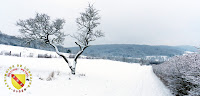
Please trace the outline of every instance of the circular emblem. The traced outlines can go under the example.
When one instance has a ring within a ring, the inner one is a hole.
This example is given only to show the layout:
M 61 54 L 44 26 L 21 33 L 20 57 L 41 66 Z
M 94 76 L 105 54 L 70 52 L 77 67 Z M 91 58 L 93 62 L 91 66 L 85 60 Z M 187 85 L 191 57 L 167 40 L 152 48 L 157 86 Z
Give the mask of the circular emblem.
M 14 92 L 18 93 L 26 91 L 29 86 L 30 88 L 30 86 L 32 82 L 32 75 L 29 69 L 25 67 L 22 67 L 22 65 L 16 65 L 18 66 L 13 65 L 9 67 L 6 71 L 4 78 L 4 81 L 7 88 L 8 86 L 8 89 L 13 91 Z

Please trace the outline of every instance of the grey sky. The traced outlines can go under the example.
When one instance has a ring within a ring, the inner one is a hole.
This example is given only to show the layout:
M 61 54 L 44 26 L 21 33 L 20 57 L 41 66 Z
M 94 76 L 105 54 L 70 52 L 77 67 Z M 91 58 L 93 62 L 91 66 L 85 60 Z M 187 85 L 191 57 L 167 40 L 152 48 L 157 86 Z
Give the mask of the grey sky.
M 100 29 L 105 33 L 106 37 L 100 39 L 92 43 L 95 44 L 137 44 L 160 45 L 200 45 L 200 0 L 2 0 L 0 4 L 0 30 L 4 33 L 11 35 L 20 35 L 18 31 L 18 27 L 15 26 L 16 21 L 19 19 L 26 19 L 30 17 L 34 17 L 36 12 L 42 13 L 46 13 L 52 17 L 52 19 L 59 18 L 64 18 L 66 21 L 65 28 L 64 30 L 66 34 L 72 34 L 76 32 L 75 18 L 78 17 L 80 12 L 87 6 L 88 2 L 92 2 L 96 8 L 100 10 L 100 15 L 102 16 Z M 69 37 L 66 37 L 65 44 L 66 47 L 75 46 L 74 40 Z

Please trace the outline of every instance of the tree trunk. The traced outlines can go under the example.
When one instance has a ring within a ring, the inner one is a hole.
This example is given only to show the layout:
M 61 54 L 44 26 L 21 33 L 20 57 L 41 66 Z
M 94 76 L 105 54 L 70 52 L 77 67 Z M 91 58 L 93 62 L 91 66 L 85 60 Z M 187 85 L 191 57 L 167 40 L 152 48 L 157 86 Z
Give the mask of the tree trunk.
M 63 54 L 59 52 L 57 46 L 53 44 L 49 43 L 51 46 L 55 48 L 57 54 L 62 57 L 65 61 L 66 62 L 67 62 L 72 74 L 75 75 L 75 67 L 74 69 L 68 60 Z
M 75 75 L 76 66 L 78 57 L 81 55 L 88 46 L 86 46 L 83 48 L 80 47 L 80 50 L 76 55 L 73 62 L 72 74 Z
M 73 63 L 72 71 L 71 69 L 71 74 L 75 75 L 76 71 L 76 66 L 77 62 L 75 60 Z
M 88 46 L 84 46 L 86 47 L 80 49 L 80 50 L 76 55 L 73 62 L 73 65 L 71 65 L 67 58 L 61 53 L 59 52 L 57 46 L 53 44 L 49 43 L 49 44 L 55 48 L 57 54 L 63 58 L 68 64 L 68 65 L 71 70 L 71 74 L 75 75 L 76 71 L 76 66 L 78 57 L 79 57 Z

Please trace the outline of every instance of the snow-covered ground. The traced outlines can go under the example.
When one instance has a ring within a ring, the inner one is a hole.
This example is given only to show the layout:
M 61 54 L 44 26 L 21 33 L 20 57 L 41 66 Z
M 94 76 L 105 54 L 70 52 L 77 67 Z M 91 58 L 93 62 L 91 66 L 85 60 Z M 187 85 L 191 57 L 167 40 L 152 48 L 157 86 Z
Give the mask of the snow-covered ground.
M 30 48 L 16 46 L 6 45 L 0 44 L 0 55 L 4 55 L 5 53 L 9 53 L 11 50 L 11 55 L 16 54 L 20 54 L 21 52 L 21 57 L 33 57 L 37 58 L 38 56 L 38 54 L 45 55 L 43 54 L 51 55 L 53 57 L 60 57 L 55 53 L 57 52 L 49 51 L 42 50 Z M 70 55 L 67 53 L 62 53 L 68 56 L 67 57 Z
M 92 60 L 86 59 L 79 59 L 77 66 L 77 74 L 74 76 L 70 75 L 70 70 L 65 62 L 62 58 L 38 58 L 20 57 L 6 56 L 0 55 L 0 96 L 171 96 L 169 91 L 163 84 L 155 75 L 152 71 L 152 66 L 141 66 L 138 64 L 133 64 L 121 62 L 107 60 L 93 59 Z M 4 81 L 4 75 L 7 69 L 12 65 L 16 65 L 19 64 L 28 67 L 33 75 L 32 85 L 28 88 L 26 92 L 20 93 L 16 93 L 12 92 L 5 86 Z M 46 80 L 51 72 L 55 72 L 55 77 L 50 81 Z

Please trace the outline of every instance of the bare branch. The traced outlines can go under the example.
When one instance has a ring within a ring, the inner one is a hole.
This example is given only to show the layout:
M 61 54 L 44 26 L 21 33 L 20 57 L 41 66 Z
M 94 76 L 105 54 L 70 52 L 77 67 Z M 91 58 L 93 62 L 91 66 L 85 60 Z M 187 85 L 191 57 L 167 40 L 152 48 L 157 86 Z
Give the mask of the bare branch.
M 60 44 L 64 41 L 65 37 L 64 32 L 62 32 L 62 31 L 65 21 L 64 19 L 57 19 L 54 21 L 50 21 L 50 16 L 49 16 L 46 14 L 41 14 L 37 13 L 35 17 L 36 18 L 30 18 L 26 20 L 20 20 L 15 24 L 21 28 L 19 30 L 24 37 L 25 38 L 27 39 L 27 42 L 35 40 L 40 40 L 46 43 L 47 44 L 51 43 Z M 32 40 L 29 40 L 30 39 Z
M 95 38 L 104 37 L 104 33 L 99 30 L 95 30 L 98 26 L 99 24 L 100 26 L 100 21 L 99 23 L 100 18 L 99 13 L 98 15 L 99 10 L 95 9 L 92 4 L 88 4 L 90 5 L 86 8 L 85 12 L 79 14 L 81 15 L 80 17 L 76 19 L 76 22 L 78 26 L 78 30 L 79 32 L 75 35 L 73 35 L 73 39 L 74 37 L 78 42 L 80 45 L 81 46 L 88 46 L 91 41 L 95 41 L 97 39 Z
M 74 43 L 79 46 L 80 50 L 82 50 L 82 49 L 81 45 L 76 42 Z

